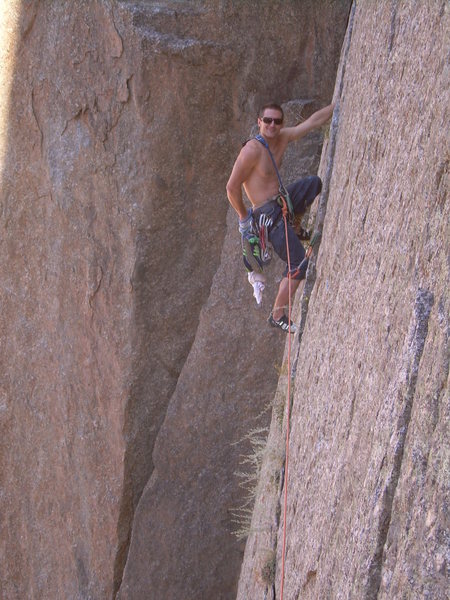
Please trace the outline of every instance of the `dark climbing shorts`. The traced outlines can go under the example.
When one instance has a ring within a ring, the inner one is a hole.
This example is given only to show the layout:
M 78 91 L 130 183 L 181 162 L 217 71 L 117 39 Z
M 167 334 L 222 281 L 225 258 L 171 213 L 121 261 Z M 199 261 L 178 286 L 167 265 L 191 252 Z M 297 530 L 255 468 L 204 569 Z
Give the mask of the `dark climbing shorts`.
M 264 213 L 267 217 L 272 218 L 273 224 L 268 230 L 268 238 L 276 253 L 286 264 L 282 277 L 287 277 L 288 273 L 285 226 L 282 216 L 282 211 L 275 197 L 263 205 L 253 211 L 254 215 L 255 221 L 258 222 L 260 215 Z M 322 188 L 322 183 L 319 177 L 315 176 L 311 176 L 299 180 L 287 186 L 286 186 L 296 215 L 302 215 L 320 192 Z M 298 273 L 294 273 L 305 258 L 305 250 L 302 244 L 298 238 L 292 226 L 288 224 L 287 229 L 289 248 L 289 254 L 291 271 L 294 279 L 301 280 L 305 278 L 307 267 L 307 260 L 302 266 Z

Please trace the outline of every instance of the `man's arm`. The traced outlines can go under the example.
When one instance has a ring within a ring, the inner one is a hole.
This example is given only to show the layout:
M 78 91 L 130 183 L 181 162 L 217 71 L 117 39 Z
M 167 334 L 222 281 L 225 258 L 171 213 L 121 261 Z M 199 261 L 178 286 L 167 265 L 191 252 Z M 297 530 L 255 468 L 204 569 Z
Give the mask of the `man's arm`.
M 308 119 L 294 127 L 289 127 L 282 130 L 287 139 L 288 142 L 299 140 L 313 130 L 321 126 L 331 118 L 335 104 L 333 103 L 317 111 L 311 115 Z
M 249 142 L 242 149 L 235 163 L 226 187 L 227 194 L 229 201 L 239 216 L 241 220 L 246 219 L 248 211 L 244 204 L 242 194 L 242 185 L 249 177 L 257 162 L 259 149 Z

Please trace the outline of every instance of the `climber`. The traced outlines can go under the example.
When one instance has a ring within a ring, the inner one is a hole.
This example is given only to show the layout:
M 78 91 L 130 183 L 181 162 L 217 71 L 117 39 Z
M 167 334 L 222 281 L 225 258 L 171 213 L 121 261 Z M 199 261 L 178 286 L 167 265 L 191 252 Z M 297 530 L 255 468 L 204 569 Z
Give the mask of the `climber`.
M 303 122 L 293 127 L 283 127 L 284 114 L 281 106 L 275 103 L 268 103 L 260 109 L 258 119 L 259 135 L 244 144 L 236 160 L 226 187 L 228 199 L 239 216 L 239 229 L 242 237 L 244 260 L 247 270 L 261 272 L 263 263 L 258 236 L 260 229 L 256 226 L 262 222 L 268 239 L 274 250 L 283 261 L 287 261 L 286 236 L 282 211 L 282 203 L 289 209 L 288 242 L 291 273 L 286 265 L 273 308 L 268 319 L 269 324 L 286 332 L 295 333 L 295 325 L 286 316 L 284 310 L 289 301 L 289 288 L 293 297 L 301 280 L 305 279 L 308 260 L 305 257 L 305 250 L 300 240 L 309 239 L 306 231 L 296 232 L 292 225 L 293 217 L 302 215 L 321 191 L 322 183 L 319 177 L 315 176 L 306 177 L 284 187 L 278 172 L 285 151 L 289 143 L 300 139 L 313 130 L 320 127 L 333 115 L 334 103 L 314 113 Z M 243 201 L 242 185 L 252 206 L 248 210 Z

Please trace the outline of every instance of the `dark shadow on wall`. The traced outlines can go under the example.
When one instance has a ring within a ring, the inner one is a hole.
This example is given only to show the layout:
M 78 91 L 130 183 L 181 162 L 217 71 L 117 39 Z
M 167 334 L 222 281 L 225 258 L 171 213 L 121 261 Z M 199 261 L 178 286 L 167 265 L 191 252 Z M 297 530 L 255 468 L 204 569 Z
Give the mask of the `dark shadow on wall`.
M 222 80 L 230 66 L 223 63 L 220 53 L 205 41 L 197 3 L 177 12 L 170 8 L 162 11 L 150 3 L 119 3 L 128 17 L 129 30 L 123 35 L 134 44 L 135 73 L 130 84 L 131 100 L 141 121 L 145 151 L 140 158 L 144 184 L 141 202 L 142 210 L 134 241 L 134 266 L 131 278 L 132 296 L 132 318 L 131 343 L 133 350 L 129 398 L 125 410 L 124 435 L 125 440 L 124 483 L 118 526 L 119 545 L 114 564 L 114 594 L 119 589 L 127 557 L 135 511 L 143 491 L 153 472 L 152 454 L 155 441 L 196 333 L 200 311 L 209 296 L 212 280 L 220 260 L 220 252 L 225 234 L 225 221 L 228 206 L 223 197 L 227 175 L 220 167 L 223 145 L 229 144 L 229 136 L 224 136 L 226 111 L 219 112 L 205 97 L 214 96 L 220 104 L 225 104 L 226 89 Z M 195 41 L 183 38 L 189 30 Z

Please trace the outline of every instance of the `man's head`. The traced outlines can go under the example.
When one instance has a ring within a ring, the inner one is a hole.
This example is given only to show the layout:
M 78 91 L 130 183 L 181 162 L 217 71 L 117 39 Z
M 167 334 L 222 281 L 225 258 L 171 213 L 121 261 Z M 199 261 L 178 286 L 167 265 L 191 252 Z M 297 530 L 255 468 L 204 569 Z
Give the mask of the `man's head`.
M 282 107 L 278 104 L 274 102 L 271 102 L 261 107 L 258 113 L 258 117 L 261 118 L 265 115 L 265 111 L 269 109 L 272 111 L 274 110 L 279 112 L 281 114 L 277 115 L 283 120 L 284 119 L 284 115 Z
M 284 118 L 284 114 L 281 106 L 276 103 L 272 102 L 261 107 L 258 118 L 258 125 L 261 134 L 266 137 L 273 137 L 277 135 L 281 128 Z

